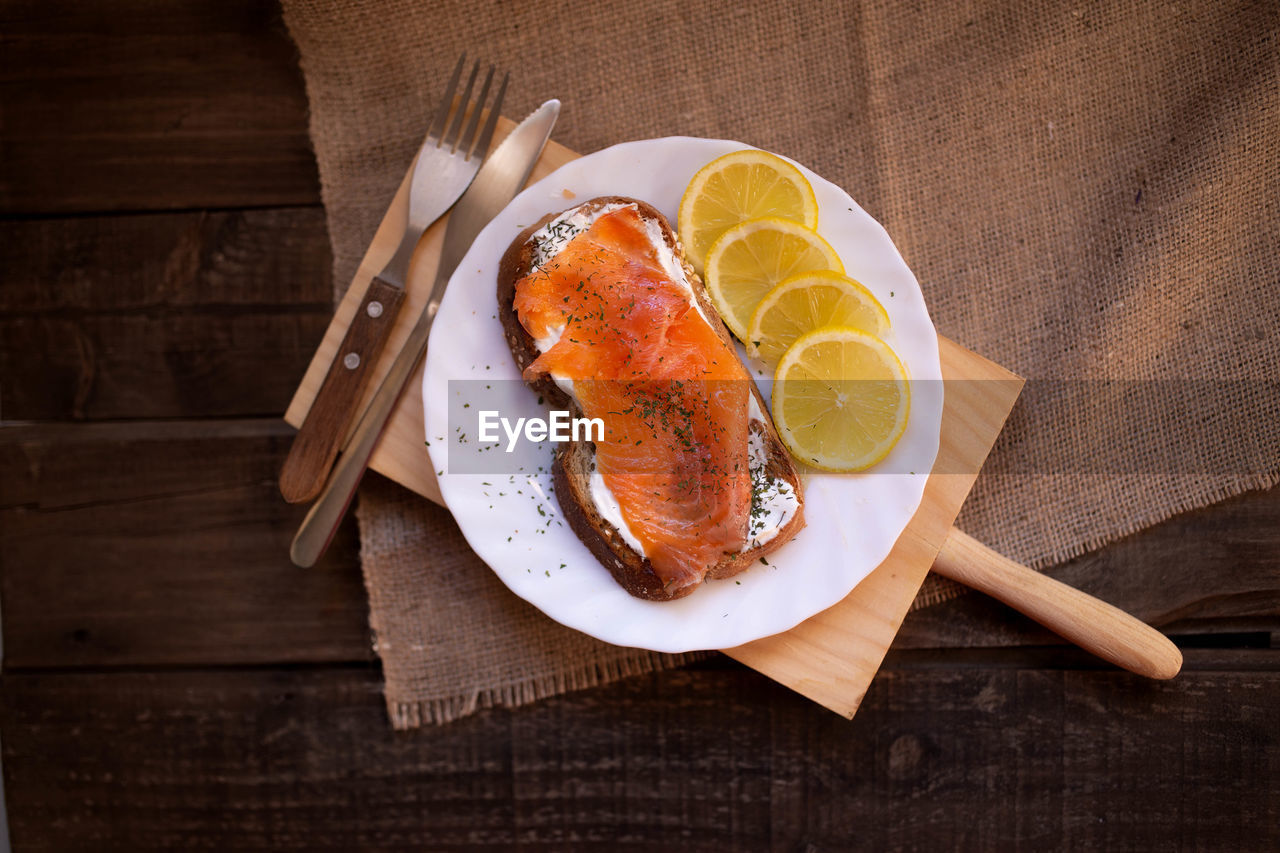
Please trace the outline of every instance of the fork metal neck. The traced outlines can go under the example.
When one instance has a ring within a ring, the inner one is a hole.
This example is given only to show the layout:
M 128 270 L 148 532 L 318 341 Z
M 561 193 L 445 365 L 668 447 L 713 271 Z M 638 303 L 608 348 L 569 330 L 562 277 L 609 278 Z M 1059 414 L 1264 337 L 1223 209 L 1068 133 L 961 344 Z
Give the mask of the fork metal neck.
M 388 283 L 402 288 L 406 286 L 410 263 L 418 243 L 423 233 L 423 229 L 410 227 L 404 235 L 394 255 L 379 274 L 379 277 Z

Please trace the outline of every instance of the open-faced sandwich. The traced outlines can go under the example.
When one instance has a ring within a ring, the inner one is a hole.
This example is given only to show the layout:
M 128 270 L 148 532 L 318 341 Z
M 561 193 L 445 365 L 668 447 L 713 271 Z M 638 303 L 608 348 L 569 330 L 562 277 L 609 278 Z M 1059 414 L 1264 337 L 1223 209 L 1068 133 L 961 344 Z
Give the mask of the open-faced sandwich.
M 503 256 L 497 283 L 499 310 L 509 347 L 527 382 L 557 407 L 570 409 L 575 417 L 601 418 L 605 425 L 603 440 L 561 443 L 553 464 L 556 497 L 573 531 L 631 595 L 660 602 L 689 595 L 704 579 L 732 577 L 791 539 L 804 525 L 801 481 L 726 330 L 665 217 L 646 202 L 620 197 L 601 197 L 545 217 L 521 233 Z

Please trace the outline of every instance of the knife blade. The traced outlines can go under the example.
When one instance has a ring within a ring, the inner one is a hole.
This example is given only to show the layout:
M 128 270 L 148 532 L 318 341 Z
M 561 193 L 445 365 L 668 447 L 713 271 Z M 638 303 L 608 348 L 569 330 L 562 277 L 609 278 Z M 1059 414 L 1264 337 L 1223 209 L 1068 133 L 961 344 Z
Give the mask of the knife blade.
M 506 206 L 527 180 L 559 115 L 560 101 L 553 99 L 544 103 L 514 128 L 482 166 L 475 179 L 454 209 L 447 224 L 440 260 L 431 295 L 407 341 L 346 445 L 322 493 L 308 512 L 290 547 L 291 560 L 300 567 L 312 567 L 323 553 L 346 512 L 381 435 L 408 380 L 414 375 L 426 351 L 429 333 L 452 274 L 481 229 Z
M 483 128 L 475 134 L 495 73 L 491 66 L 467 127 L 453 148 L 445 133 L 454 99 L 448 95 L 439 107 L 413 165 L 407 196 L 405 225 L 398 248 L 382 270 L 372 278 L 285 460 L 279 479 L 280 494 L 290 503 L 300 503 L 316 497 L 351 425 L 380 355 L 389 338 L 402 305 L 412 256 L 427 227 L 447 211 L 470 185 L 491 142 L 510 76 L 504 76 Z M 448 134 L 451 138 L 460 127 L 480 66 L 475 64 Z M 456 87 L 466 56 L 455 67 L 449 91 Z

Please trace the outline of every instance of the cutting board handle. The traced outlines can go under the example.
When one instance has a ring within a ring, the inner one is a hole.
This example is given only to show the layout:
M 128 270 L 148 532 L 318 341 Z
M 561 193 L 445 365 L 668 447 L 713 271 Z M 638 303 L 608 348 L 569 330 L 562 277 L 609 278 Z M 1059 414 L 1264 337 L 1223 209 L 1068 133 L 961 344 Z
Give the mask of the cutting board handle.
M 1004 557 L 977 540 L 952 527 L 932 567 L 936 572 L 994 597 L 1097 656 L 1134 673 L 1156 679 L 1170 679 L 1178 673 L 1182 664 L 1181 652 L 1167 637 L 1124 611 Z

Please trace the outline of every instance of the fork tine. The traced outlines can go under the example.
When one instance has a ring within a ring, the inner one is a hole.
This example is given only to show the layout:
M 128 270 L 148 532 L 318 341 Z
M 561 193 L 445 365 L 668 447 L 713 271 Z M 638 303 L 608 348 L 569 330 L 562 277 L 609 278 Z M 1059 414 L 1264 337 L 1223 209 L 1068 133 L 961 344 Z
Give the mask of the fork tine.
M 428 140 L 434 138 L 439 140 L 443 135 L 453 103 L 461 73 L 466 57 L 465 51 L 460 57 L 456 65 L 445 93 L 430 124 L 427 135 Z
M 478 59 L 473 65 L 456 113 L 448 131 L 441 142 L 450 149 L 451 153 L 456 152 L 460 130 L 467 107 L 470 101 L 479 67 Z
M 509 73 L 505 73 L 485 124 L 480 136 L 473 150 L 481 157 L 485 156 L 490 146 L 509 80 Z
M 469 159 L 474 146 L 476 130 L 478 126 L 481 113 L 489 92 L 495 71 L 491 64 L 476 101 L 476 106 L 472 113 L 467 125 L 460 138 L 459 145 L 465 159 Z

